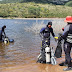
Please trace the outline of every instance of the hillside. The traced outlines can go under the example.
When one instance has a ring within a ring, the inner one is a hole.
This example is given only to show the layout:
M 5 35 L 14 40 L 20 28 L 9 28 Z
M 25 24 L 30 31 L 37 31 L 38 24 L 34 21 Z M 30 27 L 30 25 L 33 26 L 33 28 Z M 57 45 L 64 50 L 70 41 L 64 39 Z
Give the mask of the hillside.
M 72 7 L 64 6 L 57 5 L 47 4 L 42 4 L 31 2 L 27 2 L 29 3 L 10 3 L 4 4 L 0 4 L 0 17 L 15 17 L 19 18 L 17 17 L 22 18 L 51 18 L 55 17 L 62 18 L 66 17 L 67 15 L 71 15 L 72 17 Z

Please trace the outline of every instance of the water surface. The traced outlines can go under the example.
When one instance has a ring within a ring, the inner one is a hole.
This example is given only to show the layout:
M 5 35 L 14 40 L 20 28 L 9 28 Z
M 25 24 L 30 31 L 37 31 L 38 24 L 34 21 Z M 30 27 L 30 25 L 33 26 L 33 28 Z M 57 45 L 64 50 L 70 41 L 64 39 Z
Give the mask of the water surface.
M 32 64 L 36 64 L 37 58 L 37 57 L 39 54 L 40 53 L 41 39 L 39 35 L 39 32 L 42 27 L 45 27 L 48 22 L 48 21 L 52 21 L 53 25 L 52 27 L 54 28 L 55 35 L 58 36 L 58 33 L 62 32 L 61 28 L 65 26 L 66 24 L 64 21 L 64 19 L 41 19 L 43 20 L 39 19 L 29 19 L 31 20 L 27 19 L 0 19 L 0 28 L 4 25 L 8 26 L 7 27 L 5 31 L 7 36 L 11 39 L 14 39 L 15 42 L 13 43 L 8 44 L 10 45 L 5 45 L 4 43 L 0 43 L 0 68 L 10 67 L 13 66 L 17 65 Z M 56 46 L 56 42 L 55 42 L 53 37 L 51 35 L 51 46 L 55 47 L 54 48 L 55 50 Z

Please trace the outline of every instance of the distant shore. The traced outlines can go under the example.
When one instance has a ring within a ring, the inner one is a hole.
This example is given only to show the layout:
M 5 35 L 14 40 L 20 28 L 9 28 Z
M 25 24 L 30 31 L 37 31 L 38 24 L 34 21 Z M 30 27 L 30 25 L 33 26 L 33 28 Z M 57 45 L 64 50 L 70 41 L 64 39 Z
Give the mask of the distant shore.
M 43 20 L 54 19 L 66 19 L 64 18 L 20 18 L 12 17 L 14 18 L 7 17 L 9 18 L 4 18 L 0 17 L 0 19 L 23 19 L 34 20 L 38 19 L 39 20 Z

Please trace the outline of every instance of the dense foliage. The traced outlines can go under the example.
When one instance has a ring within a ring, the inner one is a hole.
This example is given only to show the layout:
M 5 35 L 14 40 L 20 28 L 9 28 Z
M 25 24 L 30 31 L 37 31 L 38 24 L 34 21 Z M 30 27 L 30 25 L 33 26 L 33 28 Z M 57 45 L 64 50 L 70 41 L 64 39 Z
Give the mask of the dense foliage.
M 72 7 L 72 1 L 70 1 L 65 4 L 67 6 L 68 6 Z
M 72 7 L 62 6 L 58 5 L 46 4 L 42 4 L 31 2 L 27 3 L 10 3 L 4 4 L 0 4 L 0 17 L 13 17 L 26 18 L 42 18 L 55 17 L 62 17 L 60 18 L 65 17 L 68 15 L 72 15 Z

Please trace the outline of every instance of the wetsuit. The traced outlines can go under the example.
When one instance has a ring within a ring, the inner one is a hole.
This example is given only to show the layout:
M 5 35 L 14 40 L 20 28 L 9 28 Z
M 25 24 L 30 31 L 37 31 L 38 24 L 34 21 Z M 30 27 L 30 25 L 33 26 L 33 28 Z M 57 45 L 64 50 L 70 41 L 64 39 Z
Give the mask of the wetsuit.
M 6 35 L 4 31 L 4 29 L 3 26 L 0 30 L 0 41 L 2 40 L 3 32 L 5 37 Z
M 54 35 L 55 37 L 52 26 L 51 28 L 47 27 L 44 27 L 46 28 L 42 28 L 40 31 L 40 33 L 43 37 L 42 44 L 43 46 L 44 41 L 47 40 L 47 45 L 50 46 L 50 32 L 54 38 Z
M 0 40 L 2 40 L 2 30 L 0 30 Z
M 64 39 L 64 45 L 65 57 L 65 63 L 69 64 L 68 65 L 68 67 L 72 67 L 71 64 L 71 58 L 70 54 L 72 45 L 72 24 L 69 24 L 64 27 L 64 31 L 60 39 L 60 40 L 63 39 Z

